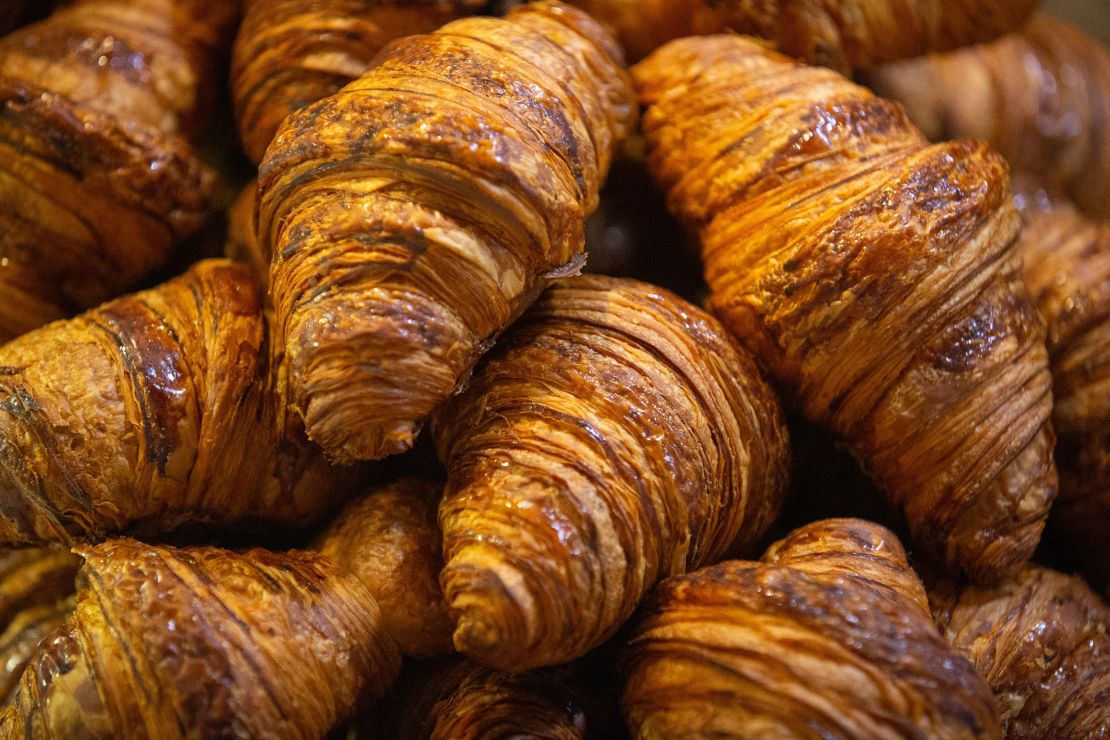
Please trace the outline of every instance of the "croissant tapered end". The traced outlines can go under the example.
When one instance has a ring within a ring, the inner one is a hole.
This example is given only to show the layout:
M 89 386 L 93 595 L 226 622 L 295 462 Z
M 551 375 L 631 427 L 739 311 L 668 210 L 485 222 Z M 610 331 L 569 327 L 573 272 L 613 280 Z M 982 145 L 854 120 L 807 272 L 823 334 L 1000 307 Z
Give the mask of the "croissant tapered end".
M 762 562 L 730 561 L 667 580 L 657 588 L 634 627 L 623 659 L 625 715 L 634 736 L 660 738 L 828 736 L 847 737 L 921 736 L 951 738 L 1002 737 L 991 691 L 966 659 L 944 644 L 919 599 L 921 587 L 908 565 L 894 535 L 875 524 L 858 520 L 827 520 L 807 525 L 771 547 Z
M 239 554 L 207 546 L 181 549 L 147 545 L 131 540 L 116 540 L 78 551 L 86 559 L 79 574 L 76 613 L 43 644 L 43 650 L 27 668 L 13 702 L 0 720 L 5 736 L 50 737 L 118 737 L 123 735 L 170 738 L 221 733 L 245 736 L 319 737 L 348 717 L 366 700 L 379 696 L 396 676 L 400 663 L 394 644 L 383 632 L 375 601 L 354 579 L 337 573 L 328 559 L 309 553 L 278 554 L 256 549 Z
M 372 491 L 362 498 L 350 503 L 318 540 L 317 549 L 334 560 L 340 569 L 352 573 L 374 596 L 382 612 L 383 625 L 405 655 L 423 657 L 450 652 L 452 648 L 452 626 L 438 581 L 442 568 L 441 539 L 436 519 L 437 506 L 443 489 L 443 484 L 407 477 L 395 483 Z
M 753 543 L 773 521 L 783 497 L 787 465 L 786 430 L 775 398 L 748 357 L 710 316 L 667 291 L 634 281 L 582 275 L 555 283 L 499 343 L 464 391 L 436 414 L 433 429 L 439 453 L 448 470 L 448 483 L 440 510 L 446 565 L 440 580 L 456 621 L 455 646 L 478 661 L 509 671 L 569 661 L 603 642 L 628 617 L 655 580 L 712 561 Z
M 1082 580 L 1031 564 L 1014 577 L 990 587 L 964 585 L 939 577 L 928 578 L 928 589 L 934 617 L 946 641 L 970 658 L 996 694 L 1007 738 L 1087 738 L 1104 736 L 1110 729 L 1110 608 Z
M 615 147 L 631 126 L 636 111 L 615 43 L 587 15 L 563 5 L 540 2 L 518 8 L 503 18 L 468 18 L 451 23 L 434 33 L 399 40 L 383 51 L 371 71 L 336 94 L 289 116 L 260 167 L 259 237 L 273 255 L 270 282 L 294 398 L 310 436 L 335 460 L 379 458 L 408 449 L 428 414 L 454 390 L 492 340 L 539 293 L 548 277 L 581 267 L 584 218 L 593 208 Z
M 672 42 L 635 67 L 634 77 L 646 108 L 644 127 L 653 177 L 669 192 L 670 208 L 699 233 L 712 306 L 725 325 L 748 345 L 809 419 L 824 424 L 841 437 L 907 518 L 915 542 L 957 570 L 987 581 L 1019 568 L 1035 549 L 1057 486 L 1050 425 L 1051 389 L 1043 326 L 1020 278 L 1020 260 L 1013 245 L 1021 223 L 1011 202 L 1005 161 L 978 141 L 929 145 L 897 108 L 830 71 L 802 66 L 740 37 L 718 36 Z

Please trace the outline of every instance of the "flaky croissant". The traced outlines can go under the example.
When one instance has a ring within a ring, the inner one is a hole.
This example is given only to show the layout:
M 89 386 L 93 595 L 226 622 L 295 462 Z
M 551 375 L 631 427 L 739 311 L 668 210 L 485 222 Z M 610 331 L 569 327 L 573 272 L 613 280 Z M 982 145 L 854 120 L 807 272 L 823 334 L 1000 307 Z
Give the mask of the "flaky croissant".
M 1039 14 L 1020 32 L 993 43 L 953 53 L 934 55 L 876 70 L 865 79 L 880 94 L 899 100 L 925 135 L 934 140 L 966 136 L 983 137 L 1005 156 L 1015 170 L 1035 174 L 1048 188 L 1063 191 L 1085 210 L 1102 218 L 1110 217 L 1110 80 L 1110 50 L 1068 23 Z
M 317 541 L 317 549 L 331 558 L 339 568 L 352 573 L 374 596 L 381 610 L 383 625 L 405 655 L 421 657 L 451 652 L 452 626 L 438 581 L 442 568 L 441 539 L 436 520 L 437 506 L 443 490 L 442 484 L 414 478 L 407 478 L 374 490 L 349 504 Z
M 153 289 L 118 299 L 75 318 L 41 328 L 0 347 L 0 544 L 91 541 L 119 532 L 164 532 L 186 522 L 221 524 L 267 522 L 302 525 L 320 517 L 357 483 L 358 469 L 336 470 L 304 437 L 297 421 L 288 417 L 282 394 L 267 366 L 264 343 L 265 328 L 258 291 L 245 268 L 220 260 L 197 263 L 187 274 Z
M 432 34 L 407 37 L 384 50 L 371 71 L 339 92 L 288 117 L 260 169 L 259 237 L 271 255 L 270 288 L 279 322 L 279 347 L 285 349 L 292 394 L 310 436 L 338 461 L 384 457 L 408 448 L 427 415 L 453 391 L 491 341 L 541 290 L 548 278 L 577 270 L 583 260 L 583 218 L 593 208 L 615 145 L 631 124 L 635 109 L 616 43 L 582 12 L 555 3 L 539 2 L 512 10 L 505 19 L 471 18 L 453 22 Z
M 713 561 L 752 543 L 765 532 L 778 511 L 785 488 L 788 452 L 785 426 L 776 400 L 749 358 L 708 314 L 664 290 L 630 280 L 583 275 L 553 284 L 496 347 L 465 389 L 434 416 L 433 435 L 449 476 L 440 511 L 445 567 L 440 579 L 455 622 L 454 646 L 479 662 L 511 672 L 569 661 L 604 642 L 629 616 L 656 580 Z
M 198 131 L 217 83 L 214 60 L 229 38 L 237 13 L 237 3 L 226 0 L 82 0 L 0 40 L 0 242 L 0 343 L 49 321 L 113 297 L 167 261 L 173 247 L 203 225 L 215 179 L 182 136 Z
M 728 29 L 772 41 L 784 54 L 846 72 L 935 50 L 945 50 L 992 39 L 1019 27 L 1038 3 L 1032 0 L 818 0 L 570 0 L 612 28 L 633 61 L 637 61 L 665 42 L 685 36 L 715 33 Z
M 634 736 L 642 738 L 778 737 L 929 738 L 1001 737 L 998 714 L 989 688 L 965 658 L 946 645 L 929 618 L 924 590 L 893 533 L 864 520 L 830 519 L 804 526 L 770 547 L 759 562 L 730 561 L 667 580 L 656 589 L 631 634 L 623 659 L 625 717 Z
M 244 18 L 235 41 L 231 74 L 231 87 L 241 141 L 249 158 L 258 164 L 282 122 L 291 112 L 337 92 L 340 88 L 362 75 L 377 52 L 391 40 L 433 30 L 445 23 L 482 7 L 482 0 L 276 0 L 247 0 Z
M 1051 390 L 1043 327 L 1021 280 L 1019 256 L 1013 247 L 1021 221 L 1011 202 L 1005 161 L 981 143 L 965 141 L 929 145 L 894 105 L 825 69 L 804 67 L 739 36 L 716 36 L 672 42 L 635 67 L 634 76 L 644 105 L 649 168 L 668 193 L 671 208 L 700 238 L 713 310 L 750 348 L 805 416 L 834 430 L 906 516 L 916 544 L 954 569 L 987 581 L 1018 569 L 1037 546 L 1057 483 L 1052 457 Z
M 0 707 L 7 703 L 26 664 L 34 654 L 39 641 L 63 621 L 73 609 L 74 579 L 80 559 L 65 550 L 49 548 L 29 548 L 25 549 L 0 551 Z
M 969 657 L 997 695 L 1007 738 L 1104 738 L 1110 731 L 1110 609 L 1082 580 L 1031 564 L 1014 577 L 990 587 L 963 585 L 940 579 L 928 581 L 928 592 L 935 620 L 947 642 Z
M 24 673 L 12 703 L 0 716 L 0 737 L 46 738 L 51 737 L 320 737 L 392 684 L 401 662 L 392 641 L 384 635 L 373 597 L 352 577 L 339 574 L 328 559 L 312 553 L 274 553 L 257 548 L 240 554 L 212 547 L 172 548 L 123 539 L 77 549 L 85 560 L 79 572 L 76 612 L 46 639 Z

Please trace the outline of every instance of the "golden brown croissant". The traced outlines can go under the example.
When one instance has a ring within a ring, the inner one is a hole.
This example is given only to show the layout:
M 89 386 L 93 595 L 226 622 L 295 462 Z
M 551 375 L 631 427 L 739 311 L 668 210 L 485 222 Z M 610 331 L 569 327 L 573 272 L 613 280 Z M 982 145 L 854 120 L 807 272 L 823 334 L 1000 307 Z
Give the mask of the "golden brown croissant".
M 240 136 L 249 159 L 258 164 L 285 117 L 295 110 L 329 96 L 364 73 L 377 52 L 391 40 L 410 35 L 429 32 L 448 21 L 481 8 L 483 0 L 291 0 L 247 0 L 245 16 L 235 41 L 231 77 L 231 84 Z
M 583 218 L 593 207 L 615 145 L 631 124 L 635 110 L 616 44 L 584 13 L 556 3 L 539 2 L 513 10 L 505 19 L 467 18 L 430 33 L 392 43 L 369 73 L 336 94 L 289 116 L 260 168 L 259 237 L 271 255 L 270 287 L 280 325 L 279 348 L 285 348 L 293 398 L 311 436 L 337 461 L 383 457 L 407 449 L 427 415 L 453 391 L 494 338 L 541 290 L 548 278 L 576 271 L 582 262 Z
M 228 258 L 244 263 L 250 270 L 260 286 L 265 289 L 268 283 L 269 259 L 258 239 L 255 228 L 256 214 L 257 184 L 253 179 L 241 191 L 227 211 L 227 239 L 224 252 Z
M 369 700 L 381 695 L 396 677 L 400 660 L 392 641 L 384 635 L 374 598 L 352 577 L 339 574 L 329 560 L 313 553 L 274 553 L 257 548 L 240 554 L 212 547 L 172 548 L 123 539 L 77 550 L 86 559 L 79 572 L 76 611 L 66 623 L 48 637 L 24 673 L 12 703 L 0 716 L 0 737 L 301 737 L 318 738 Z
M 968 656 L 996 693 L 1007 738 L 1104 738 L 1110 731 L 1110 608 L 1080 580 L 1033 564 L 1014 577 L 991 587 L 961 586 L 952 581 L 932 580 L 928 583 L 933 614 L 943 636 L 953 646 Z
M 83 0 L 0 40 L 0 238 L 0 343 L 56 318 L 111 298 L 166 262 L 173 246 L 202 226 L 215 180 L 180 134 L 195 133 L 206 116 L 210 94 L 216 87 L 218 49 L 230 38 L 238 3 L 223 0 Z
M 966 136 L 985 138 L 1005 156 L 1015 170 L 1036 174 L 1048 188 L 1065 191 L 1079 206 L 1097 216 L 1110 217 L 1110 80 L 1110 50 L 1067 23 L 1040 14 L 1020 32 L 991 44 L 944 55 L 934 55 L 877 70 L 866 78 L 868 83 L 881 94 L 899 100 L 925 135 L 934 140 Z
M 759 562 L 730 561 L 667 580 L 656 589 L 633 630 L 623 658 L 625 717 L 634 736 L 643 738 L 778 737 L 929 738 L 1001 737 L 998 714 L 989 688 L 965 658 L 946 645 L 929 618 L 924 590 L 893 533 L 864 520 L 830 519 L 806 525 L 770 547 Z
M 637 61 L 667 41 L 690 35 L 710 34 L 728 29 L 770 40 L 785 54 L 846 72 L 897 59 L 915 56 L 931 50 L 945 50 L 992 39 L 1019 27 L 1037 5 L 1037 0 L 802 0 L 570 0 L 613 29 L 632 60 Z
M 225 525 L 255 521 L 302 525 L 322 515 L 357 483 L 358 470 L 333 469 L 305 438 L 295 419 L 288 418 L 282 394 L 267 369 L 264 345 L 265 328 L 257 289 L 244 268 L 219 259 L 199 263 L 183 276 L 153 289 L 118 299 L 70 320 L 51 324 L 0 347 L 0 544 L 90 541 L 121 531 L 162 532 L 191 521 Z
M 74 579 L 80 559 L 65 550 L 46 548 L 25 549 L 0 551 L 0 706 L 5 705 L 13 691 L 25 664 L 31 659 L 40 640 L 64 620 L 73 609 Z
M 375 598 L 381 609 L 384 627 L 406 656 L 428 656 L 452 651 L 452 628 L 438 580 L 442 568 L 441 539 L 436 519 L 437 506 L 443 490 L 442 484 L 413 478 L 407 478 L 372 491 L 367 495 L 350 503 L 318 540 L 316 548 L 332 559 L 342 569 L 352 572 Z
M 1041 323 L 1023 285 L 1014 241 L 1021 224 L 1011 202 L 1005 161 L 981 143 L 964 141 L 931 145 L 907 122 L 897 104 L 879 99 L 827 69 L 804 67 L 739 36 L 718 36 L 672 42 L 636 67 L 633 73 L 644 105 L 650 169 L 669 194 L 671 208 L 700 238 L 713 310 L 750 348 L 805 416 L 834 430 L 906 516 L 916 544 L 954 569 L 988 581 L 1018 569 L 1038 543 L 1057 482 L 1052 458 L 1051 385 Z
M 440 579 L 456 625 L 455 647 L 481 663 L 512 672 L 572 660 L 605 641 L 631 614 L 645 593 L 658 579 L 711 562 L 752 543 L 764 533 L 778 512 L 785 486 L 788 457 L 785 426 L 776 399 L 751 360 L 711 316 L 665 290 L 630 280 L 583 275 L 553 284 L 484 361 L 467 388 L 436 413 L 433 426 L 437 449 L 448 470 L 448 483 L 440 509 L 445 567 Z

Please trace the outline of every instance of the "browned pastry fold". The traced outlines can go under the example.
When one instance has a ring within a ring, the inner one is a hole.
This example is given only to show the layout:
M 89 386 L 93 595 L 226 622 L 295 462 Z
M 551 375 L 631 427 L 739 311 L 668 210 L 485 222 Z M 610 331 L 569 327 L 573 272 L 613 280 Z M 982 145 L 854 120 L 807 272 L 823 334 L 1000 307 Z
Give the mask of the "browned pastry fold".
M 438 580 L 442 568 L 441 539 L 436 519 L 437 506 L 443 490 L 443 484 L 414 478 L 406 478 L 376 489 L 349 504 L 317 541 L 317 550 L 332 558 L 340 569 L 351 572 L 375 598 L 381 609 L 384 627 L 405 655 L 421 657 L 450 652 L 452 628 Z
M 40 640 L 64 620 L 73 609 L 72 597 L 79 558 L 64 550 L 49 548 L 30 548 L 13 550 L 0 550 L 0 707 L 7 702 L 22 672 L 24 666 L 33 655 Z
M 784 491 L 788 458 L 786 429 L 776 399 L 752 361 L 711 316 L 669 292 L 637 281 L 582 275 L 553 284 L 481 364 L 466 390 L 437 412 L 432 428 L 439 453 L 448 470 L 448 482 L 440 509 L 445 565 L 440 581 L 456 624 L 455 647 L 481 663 L 512 672 L 572 660 L 604 642 L 629 616 L 656 580 L 718 559 L 758 540 L 776 516 Z
M 326 513 L 357 482 L 358 470 L 333 469 L 305 438 L 297 420 L 289 417 L 281 390 L 267 368 L 264 339 L 266 329 L 256 288 L 245 268 L 218 259 L 199 263 L 186 274 L 156 288 L 112 301 L 73 319 L 48 325 L 0 347 L 0 544 L 89 541 L 122 531 L 163 532 L 187 521 L 225 525 L 256 521 L 302 526 Z
M 392 641 L 383 634 L 375 601 L 354 578 L 337 573 L 329 560 L 312 553 L 274 553 L 256 548 L 240 554 L 212 547 L 170 548 L 121 539 L 77 550 L 86 559 L 78 575 L 76 612 L 43 643 L 42 649 L 25 671 L 12 704 L 0 715 L 0 737 L 182 738 L 187 737 L 320 737 L 367 701 L 381 695 L 396 677 L 400 660 Z
M 366 71 L 372 59 L 388 42 L 404 36 L 429 32 L 456 18 L 481 9 L 484 0 L 275 0 L 247 0 L 244 18 L 235 41 L 231 77 L 231 85 L 240 137 L 249 159 L 258 164 L 284 119 L 293 111 L 331 95 Z
M 203 121 L 216 84 L 218 50 L 228 42 L 239 6 L 228 0 L 82 0 L 0 40 L 0 343 L 54 319 L 113 297 L 165 263 L 173 247 L 203 225 L 214 183 L 212 176 L 180 134 L 195 133 Z
M 452 393 L 493 339 L 538 294 L 549 278 L 577 271 L 583 259 L 583 218 L 593 209 L 615 145 L 632 123 L 635 108 L 616 44 L 583 13 L 557 3 L 538 2 L 511 11 L 506 18 L 467 18 L 447 25 L 435 33 L 408 37 L 383 50 L 372 70 L 334 96 L 297 111 L 286 120 L 260 169 L 259 236 L 272 258 L 270 283 L 294 400 L 310 436 L 338 461 L 384 457 L 407 449 L 429 413 Z
M 515 675 L 493 670 L 459 656 L 407 667 L 387 711 L 379 720 L 379 734 L 398 740 L 475 740 L 495 738 L 533 738 L 543 740 L 583 740 L 588 737 L 600 737 L 591 725 L 591 703 L 580 676 L 581 667 L 577 665 L 541 669 Z
M 943 636 L 954 647 L 969 657 L 996 693 L 1007 738 L 1105 738 L 1110 731 L 1110 609 L 1082 580 L 1031 564 L 1014 577 L 990 587 L 960 585 L 952 581 L 932 580 L 928 583 L 933 614 Z
M 268 286 L 269 259 L 258 239 L 256 231 L 256 215 L 257 183 L 252 180 L 242 190 L 228 210 L 227 219 L 227 239 L 224 252 L 228 258 L 243 263 L 248 267 L 260 286 L 264 289 Z
M 965 658 L 946 645 L 930 620 L 921 583 L 909 567 L 898 539 L 885 528 L 862 520 L 830 518 L 802 527 L 771 547 L 759 562 L 729 561 L 664 581 L 654 592 L 632 632 L 623 659 L 625 716 L 633 735 L 640 738 L 920 737 L 941 738 L 1001 737 L 998 714 L 989 688 Z
M 1023 284 L 1014 243 L 1021 221 L 1011 202 L 1005 161 L 982 143 L 967 140 L 929 145 L 894 104 L 880 99 L 831 71 L 800 65 L 737 36 L 715 36 L 671 42 L 633 70 L 646 111 L 644 125 L 653 176 L 668 191 L 671 208 L 700 238 L 713 310 L 749 347 L 805 416 L 836 432 L 906 516 L 916 544 L 958 571 L 986 581 L 1016 570 L 1032 554 L 1058 484 L 1052 459 L 1051 386 L 1043 327 Z
M 1065 201 L 1049 198 L 1044 191 L 1035 190 L 1020 197 L 1025 225 L 1017 247 L 1024 260 L 1024 278 L 1045 320 L 1054 385 L 1053 425 L 1059 438 L 1055 454 L 1060 471 L 1060 495 L 1053 507 L 1050 525 L 1064 535 L 1065 545 L 1080 557 L 1086 573 L 1100 587 L 1110 583 L 1110 551 L 1105 544 L 1110 540 L 1110 221 L 1090 220 Z
M 685 36 L 715 33 L 727 29 L 772 41 L 784 54 L 846 72 L 925 53 L 931 50 L 946 50 L 995 38 L 1020 26 L 1038 3 L 1033 0 L 570 0 L 612 28 L 633 61 L 641 59 L 663 43 Z
M 1049 188 L 1066 192 L 1080 207 L 1096 216 L 1110 218 L 1110 50 L 1074 26 L 1039 14 L 1020 32 L 993 43 L 949 54 L 935 55 L 876 70 L 865 79 L 880 94 L 899 100 L 925 135 L 934 140 L 966 136 L 982 137 L 1004 155 L 1015 170 L 1035 174 Z

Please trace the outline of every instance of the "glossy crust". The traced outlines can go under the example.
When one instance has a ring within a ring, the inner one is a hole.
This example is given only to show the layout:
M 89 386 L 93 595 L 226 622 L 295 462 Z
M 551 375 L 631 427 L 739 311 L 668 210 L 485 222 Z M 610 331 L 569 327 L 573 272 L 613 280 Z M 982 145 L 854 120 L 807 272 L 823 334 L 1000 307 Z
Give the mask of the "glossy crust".
M 203 224 L 214 184 L 213 177 L 181 136 L 196 133 L 204 121 L 217 84 L 219 50 L 228 43 L 239 7 L 231 0 L 83 0 L 0 39 L 0 342 L 116 295 L 165 263 L 173 247 Z
M 329 560 L 313 553 L 274 553 L 256 548 L 240 554 L 212 547 L 175 549 L 123 539 L 77 550 L 85 559 L 79 575 L 75 614 L 45 642 L 42 651 L 26 669 L 12 705 L 0 715 L 0 737 L 322 737 L 332 726 L 353 714 L 361 702 L 378 697 L 395 678 L 400 662 L 394 645 L 383 633 L 374 599 L 352 578 L 337 574 Z
M 910 569 L 898 539 L 886 529 L 863 520 L 833 519 L 808 524 L 772 546 L 759 562 L 731 561 L 667 580 L 656 589 L 633 630 L 623 659 L 625 715 L 633 735 L 642 738 L 780 737 L 935 738 L 1002 737 L 992 693 L 967 660 L 946 645 L 929 619 L 920 582 Z
M 779 510 L 788 472 L 787 434 L 777 401 L 750 359 L 708 314 L 664 290 L 631 280 L 582 275 L 554 284 L 500 342 L 465 390 L 438 411 L 432 428 L 439 453 L 449 472 L 440 512 L 446 566 L 440 580 L 456 623 L 455 647 L 481 663 L 513 672 L 572 660 L 605 641 L 629 616 L 656 580 L 714 561 L 752 543 L 765 532 Z
M 969 657 L 997 694 L 1007 738 L 1103 738 L 1110 734 L 1110 609 L 1082 580 L 1031 564 L 1014 577 L 992 587 L 960 586 L 951 581 L 936 580 L 929 582 L 929 595 L 935 619 L 947 642 Z
M 1060 495 L 1053 507 L 1050 523 L 1061 535 L 1066 546 L 1080 556 L 1086 573 L 1100 588 L 1110 583 L 1110 550 L 1105 546 L 1110 539 L 1110 221 L 1098 221 L 1085 217 L 1067 202 L 1047 197 L 1044 192 L 1035 190 L 1020 197 L 1025 225 L 1018 246 L 1024 260 L 1025 280 L 1045 320 L 1054 382 L 1053 425 L 1059 437 L 1055 456 L 1060 470 Z
M 341 569 L 351 572 L 375 598 L 382 611 L 383 625 L 405 655 L 423 657 L 450 652 L 452 627 L 438 580 L 442 568 L 441 539 L 436 517 L 438 503 L 443 491 L 443 484 L 412 478 L 407 478 L 377 489 L 350 503 L 318 540 L 317 549 L 332 558 Z
M 41 328 L 0 348 L 0 543 L 25 544 L 98 540 L 120 531 L 165 532 L 184 522 L 231 523 L 274 522 L 302 526 L 324 514 L 356 481 L 359 471 L 333 469 L 304 437 L 296 420 L 288 417 L 283 396 L 267 366 L 264 351 L 265 328 L 257 289 L 244 268 L 219 259 L 199 263 L 183 276 L 148 291 L 117 299 L 78 317 Z
M 482 8 L 481 0 L 286 0 L 247 0 L 245 16 L 235 41 L 231 77 L 231 86 L 240 137 L 249 159 L 258 164 L 284 119 L 293 111 L 331 95 L 366 71 L 372 59 L 388 42 L 401 37 L 431 31 L 456 18 Z
M 1110 218 L 1110 50 L 1072 25 L 1040 14 L 1020 32 L 997 42 L 949 54 L 935 55 L 877 70 L 866 81 L 881 94 L 899 100 L 925 135 L 934 140 L 967 136 L 983 137 L 1004 155 L 1015 170 L 1033 173 L 1049 188 L 1063 191 L 1091 215 Z
M 646 111 L 644 125 L 652 173 L 669 194 L 671 209 L 700 236 L 712 309 L 749 347 L 805 416 L 830 428 L 844 441 L 907 518 L 916 544 L 958 571 L 984 581 L 1019 569 L 1038 543 L 1057 484 L 1052 456 L 1051 389 L 1043 327 L 1023 284 L 1014 240 L 1021 224 L 1011 202 L 1005 161 L 981 143 L 966 140 L 930 146 L 896 107 L 830 71 L 802 66 L 739 37 L 718 36 L 672 42 L 636 67 L 634 74 Z
M 449 396 L 494 338 L 539 292 L 550 277 L 577 271 L 583 259 L 583 217 L 593 209 L 615 145 L 631 125 L 635 108 L 615 43 L 586 15 L 557 3 L 538 2 L 513 10 L 505 19 L 469 18 L 449 24 L 433 34 L 412 36 L 388 46 L 370 72 L 337 94 L 290 115 L 260 169 L 259 237 L 272 255 L 270 282 L 295 403 L 312 438 L 337 460 L 379 458 L 408 449 L 428 413 Z
M 898 59 L 916 56 L 931 50 L 945 50 L 992 39 L 1019 27 L 1037 4 L 1035 0 L 807 0 L 571 0 L 613 29 L 633 61 L 640 59 L 665 42 L 685 36 L 711 34 L 727 29 L 772 41 L 780 51 L 795 58 L 847 72 Z
M 590 707 L 576 666 L 562 666 L 513 675 L 494 670 L 460 657 L 412 666 L 403 673 L 399 691 L 382 723 L 382 735 L 401 740 L 486 740 L 494 738 L 533 738 L 547 740 L 582 740 L 588 736 Z

